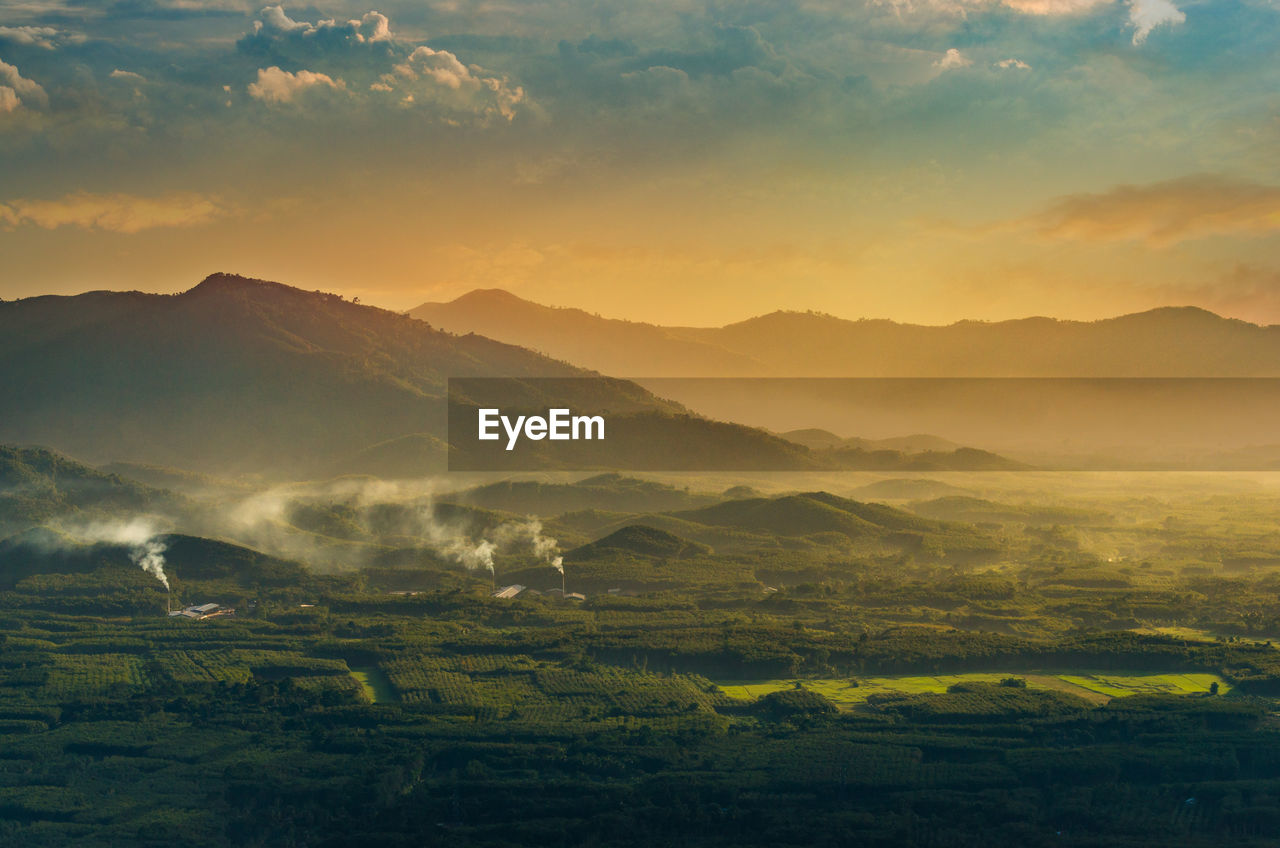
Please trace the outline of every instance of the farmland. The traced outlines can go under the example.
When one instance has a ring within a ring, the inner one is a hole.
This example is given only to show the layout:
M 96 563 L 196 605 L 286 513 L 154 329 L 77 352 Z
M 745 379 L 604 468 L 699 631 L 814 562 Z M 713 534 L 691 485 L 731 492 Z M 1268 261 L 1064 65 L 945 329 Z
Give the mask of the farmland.
M 188 534 L 165 537 L 172 593 L 184 605 L 214 601 L 238 612 L 201 621 L 165 615 L 169 596 L 118 547 L 56 549 L 57 537 L 0 541 L 0 841 L 24 848 L 76 845 L 313 846 L 707 845 L 1032 846 L 1065 844 L 1058 831 L 1078 831 L 1077 845 L 1135 848 L 1273 844 L 1280 813 L 1280 670 L 1278 578 L 1259 563 L 1280 541 L 1269 525 L 1270 495 L 1231 500 L 1195 497 L 1154 507 L 1144 496 L 1105 501 L 1107 509 L 1055 508 L 1054 515 L 1098 526 L 1050 525 L 993 523 L 948 523 L 820 492 L 726 499 L 608 475 L 584 483 L 529 486 L 537 498 L 679 507 L 666 515 L 587 510 L 545 517 L 564 555 L 565 583 L 587 599 L 560 601 L 561 575 L 528 549 L 498 552 L 493 580 L 408 543 L 401 504 L 363 506 L 309 500 L 288 516 L 352 539 L 317 545 L 318 557 L 367 555 L 347 570 L 318 567 L 240 544 Z M 437 505 L 440 514 L 486 526 L 533 527 L 524 516 L 465 505 Z M 506 486 L 479 494 L 518 509 L 524 487 Z M 494 599 L 490 585 L 511 582 L 541 591 Z
M 1101 695 L 1103 701 L 1140 694 L 1159 695 L 1207 695 L 1215 682 L 1219 685 L 1218 694 L 1229 694 L 1230 684 L 1216 674 L 1167 674 L 1136 672 L 1130 673 L 1076 671 L 1069 673 L 1012 670 L 1004 672 L 981 672 L 933 676 L 875 677 L 853 679 L 782 679 L 751 681 L 718 681 L 717 685 L 726 696 L 741 700 L 753 700 L 773 692 L 802 687 L 820 694 L 835 704 L 847 706 L 865 705 L 874 696 L 888 693 L 909 695 L 946 692 L 950 687 L 971 683 L 997 684 L 1010 679 L 1025 681 L 1027 688 L 1048 691 L 1069 691 L 1086 698 L 1091 694 Z

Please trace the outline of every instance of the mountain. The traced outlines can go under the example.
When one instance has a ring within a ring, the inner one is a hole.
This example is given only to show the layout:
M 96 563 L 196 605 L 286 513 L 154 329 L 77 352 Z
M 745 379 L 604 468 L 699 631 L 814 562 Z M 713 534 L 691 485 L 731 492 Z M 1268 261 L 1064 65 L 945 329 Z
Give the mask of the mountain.
M 0 304 L 0 441 L 49 445 L 95 462 L 126 462 L 211 473 L 293 479 L 347 473 L 414 476 L 444 469 L 448 409 L 444 401 L 450 377 L 507 377 L 521 394 L 506 400 L 544 409 L 562 403 L 523 378 L 579 378 L 599 376 L 518 347 L 471 334 L 454 336 L 411 317 L 347 301 L 340 296 L 227 274 L 216 274 L 177 296 L 100 291 L 72 297 L 37 297 Z M 595 404 L 619 414 L 645 414 L 662 424 L 674 421 L 682 440 L 663 442 L 667 448 L 715 441 L 729 459 L 777 454 L 788 462 L 797 456 L 795 447 L 767 434 L 699 419 L 630 382 L 615 380 L 570 381 Z M 485 398 L 472 394 L 466 401 L 488 405 Z
M 1109 376 L 1280 376 L 1280 326 L 1259 326 L 1192 307 L 1169 307 L 1092 322 L 1068 321 L 1039 317 L 997 322 L 962 321 L 946 326 L 911 325 L 885 320 L 848 320 L 811 312 L 777 312 L 718 328 L 667 327 L 602 318 L 580 310 L 548 308 L 497 290 L 481 290 L 447 303 L 425 303 L 409 313 L 453 332 L 474 332 L 533 348 L 580 365 L 626 376 L 846 376 L 850 377 L 967 376 L 1007 377 Z
M 916 514 L 941 520 L 974 523 L 984 522 L 1017 523 L 1040 525 L 1077 525 L 1100 524 L 1107 522 L 1113 517 L 1101 509 L 1050 505 L 1025 505 L 1005 504 L 968 496 L 952 495 L 908 504 L 908 508 Z
M 837 533 L 852 538 L 868 537 L 890 532 L 932 532 L 946 529 L 942 524 L 888 506 L 854 501 L 824 492 L 810 492 L 770 498 L 752 498 L 730 501 L 699 509 L 675 512 L 674 517 L 699 524 L 736 527 L 788 536 L 798 536 L 819 533 Z
M 781 438 L 810 449 L 816 459 L 834 467 L 850 470 L 904 470 L 931 471 L 1026 470 L 1027 465 L 987 451 L 964 447 L 936 436 L 916 435 L 882 439 L 842 438 L 824 429 L 808 428 L 781 433 Z
M 632 524 L 618 530 L 605 537 L 574 549 L 565 554 L 565 559 L 571 562 L 627 555 L 668 559 L 685 559 L 709 554 L 711 549 L 707 546 L 651 526 Z
M 616 512 L 660 512 L 707 505 L 716 501 L 713 496 L 697 494 L 654 481 L 643 480 L 614 473 L 593 476 L 573 483 L 557 483 L 533 481 L 503 481 L 448 495 L 448 499 L 487 508 L 522 514 L 552 516 L 567 512 L 589 510 L 606 510 Z
M 926 434 L 921 434 L 881 439 L 869 439 L 858 437 L 844 438 L 825 430 L 814 428 L 808 428 L 780 433 L 780 437 L 815 450 L 826 450 L 844 448 L 866 451 L 892 451 L 904 453 L 949 452 L 961 449 L 961 445 L 940 437 Z
M 474 332 L 496 338 L 606 373 L 621 376 L 651 376 L 692 373 L 714 375 L 745 376 L 760 374 L 765 366 L 748 353 L 726 350 L 714 342 L 682 338 L 678 331 L 649 324 L 604 318 L 578 309 L 549 307 L 526 301 L 501 289 L 477 290 L 448 303 L 423 303 L 408 314 L 449 332 L 466 333 Z
M 969 490 L 940 481 L 924 478 L 897 478 L 878 481 L 858 488 L 851 493 L 858 499 L 875 501 L 882 500 L 923 500 L 953 495 L 967 495 Z

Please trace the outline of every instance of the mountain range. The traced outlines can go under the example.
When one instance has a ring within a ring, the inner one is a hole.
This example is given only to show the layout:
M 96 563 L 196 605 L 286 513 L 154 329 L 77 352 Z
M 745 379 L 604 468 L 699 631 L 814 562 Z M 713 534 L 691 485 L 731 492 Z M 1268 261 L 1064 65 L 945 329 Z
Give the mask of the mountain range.
M 565 363 L 476 335 L 458 336 L 435 330 L 417 319 L 348 301 L 339 296 L 226 274 L 216 274 L 178 295 L 99 291 L 72 297 L 39 297 L 0 303 L 0 377 L 7 389 L 0 397 L 0 441 L 49 445 L 90 462 L 127 461 L 222 473 L 255 473 L 270 477 L 362 472 L 396 472 L 403 477 L 444 468 L 447 379 L 452 376 L 579 377 L 595 375 Z M 604 399 L 620 409 L 670 411 L 678 408 L 620 380 L 615 395 Z
M 45 296 L 0 304 L 0 443 L 45 445 L 90 463 L 124 463 L 220 474 L 292 479 L 358 473 L 407 478 L 444 471 L 447 456 L 448 380 L 453 377 L 501 377 L 502 398 L 471 394 L 466 401 L 481 406 L 504 404 L 541 409 L 564 404 L 558 385 L 526 378 L 596 378 L 600 375 L 513 345 L 472 334 L 454 335 L 408 316 L 351 302 L 337 295 L 227 274 L 214 274 L 188 291 L 174 295 L 98 291 L 71 297 Z M 607 409 L 634 429 L 657 428 L 663 438 L 631 440 L 627 460 L 639 467 L 695 467 L 712 444 L 724 467 L 817 467 L 807 449 L 760 430 L 707 420 L 626 380 L 568 380 L 587 408 Z
M 903 324 L 887 320 L 848 320 L 813 312 L 776 312 L 721 327 L 701 328 L 655 325 L 601 317 L 579 309 L 549 307 L 528 301 L 502 290 L 476 290 L 447 303 L 424 303 L 408 313 L 439 328 L 458 333 L 475 332 L 621 377 L 730 377 L 753 376 L 824 377 L 1234 377 L 1280 376 L 1280 326 L 1260 326 L 1192 307 L 1170 307 L 1090 322 L 1035 317 L 997 322 L 963 321 L 944 326 Z

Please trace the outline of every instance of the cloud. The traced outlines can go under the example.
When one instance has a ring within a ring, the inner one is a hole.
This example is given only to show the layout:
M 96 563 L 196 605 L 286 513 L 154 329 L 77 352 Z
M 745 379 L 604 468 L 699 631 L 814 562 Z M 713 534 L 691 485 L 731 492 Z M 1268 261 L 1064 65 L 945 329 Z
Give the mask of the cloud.
M 129 234 L 155 228 L 192 226 L 206 223 L 228 214 L 228 210 L 215 199 L 194 193 L 177 193 L 155 197 L 146 197 L 124 194 L 92 194 L 82 192 L 68 195 L 56 200 L 19 199 L 0 204 L 0 222 L 8 228 L 30 224 L 47 230 L 67 226 Z
M 1030 230 L 1050 239 L 1103 242 L 1112 241 L 1144 241 L 1154 246 L 1163 247 L 1187 240 L 1219 235 L 1249 235 L 1280 231 L 1280 187 L 1233 180 L 1213 175 L 1198 175 L 1142 186 L 1119 186 L 1102 193 L 1073 195 L 1059 199 L 1044 211 L 1013 223 L 1011 228 Z
M 416 102 L 418 94 L 425 94 L 431 99 L 459 109 L 483 115 L 498 116 L 509 121 L 515 117 L 516 107 L 526 99 L 523 87 L 512 86 L 506 78 L 482 76 L 479 66 L 465 66 L 453 53 L 423 45 L 414 49 L 403 62 L 395 65 L 391 73 L 383 74 L 371 88 L 381 92 L 401 91 L 409 102 Z
M 345 89 L 346 83 L 341 79 L 336 80 L 325 74 L 302 70 L 295 73 L 284 71 L 278 67 L 273 66 L 266 69 L 259 69 L 257 82 L 249 84 L 247 89 L 250 96 L 271 105 L 277 105 L 291 102 L 302 91 L 320 86 L 333 90 Z
M 252 31 L 236 44 L 242 51 L 264 55 L 282 55 L 300 52 L 307 56 L 339 49 L 357 49 L 374 45 L 384 46 L 393 39 L 388 17 L 377 11 L 369 11 L 359 19 L 343 21 L 323 19 L 314 23 L 293 20 L 280 5 L 263 7 L 260 19 L 254 22 Z
M 1130 0 L 1129 5 L 1130 21 L 1135 30 L 1132 41 L 1134 45 L 1142 44 L 1152 30 L 1159 26 L 1184 23 L 1186 19 L 1185 13 L 1180 10 L 1169 0 Z
M 938 68 L 943 71 L 951 70 L 966 67 L 971 65 L 972 61 L 966 57 L 956 48 L 949 48 L 942 57 L 933 63 L 934 67 Z
M 0 60 L 0 112 L 12 112 L 20 106 L 46 106 L 48 102 L 47 93 L 39 84 L 22 76 L 16 67 Z
M 406 106 L 442 108 L 451 113 L 450 122 L 474 117 L 513 120 L 519 106 L 527 100 L 523 87 L 511 83 L 506 76 L 487 72 L 477 65 L 464 63 L 455 53 L 423 44 L 407 44 L 396 40 L 387 16 L 374 10 L 350 21 L 321 20 L 313 23 L 291 19 L 281 6 L 264 7 L 252 30 L 236 43 L 241 52 L 272 59 L 273 67 L 259 73 L 259 81 L 250 87 L 253 96 L 275 103 L 287 102 L 300 89 L 323 84 L 342 89 L 350 79 L 353 96 Z M 292 75 L 281 68 L 302 66 L 313 69 Z
M 1015 58 L 1009 58 L 996 62 L 995 66 L 1002 69 L 1030 70 L 1031 66 L 1025 62 Z
M 127 80 L 133 82 L 146 82 L 146 78 L 142 75 L 137 73 L 116 68 L 109 74 L 109 78 Z
M 1004 5 L 1017 11 L 1029 14 L 1049 16 L 1078 14 L 1087 11 L 1104 4 L 1113 3 L 1115 0 L 1004 0 Z
M 988 11 L 1002 6 L 1023 14 L 1047 17 L 1058 17 L 1084 14 L 1105 7 L 1114 7 L 1122 3 L 1127 7 L 1130 24 L 1134 30 L 1133 45 L 1141 45 L 1155 27 L 1184 23 L 1186 16 L 1172 0 L 876 0 L 879 4 L 892 6 L 899 14 L 925 11 L 966 18 L 972 13 Z
M 63 40 L 64 36 L 60 31 L 54 28 L 45 26 L 20 26 L 16 27 L 0 26 L 0 41 L 6 41 L 26 46 L 34 46 L 53 51 L 56 42 Z

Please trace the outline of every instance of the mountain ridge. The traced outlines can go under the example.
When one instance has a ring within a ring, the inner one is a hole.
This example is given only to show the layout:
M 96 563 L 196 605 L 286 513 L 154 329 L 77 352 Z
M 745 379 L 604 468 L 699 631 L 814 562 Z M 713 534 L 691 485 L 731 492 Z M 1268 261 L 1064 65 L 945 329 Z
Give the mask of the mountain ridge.
M 630 446 L 637 462 L 659 461 L 697 467 L 697 445 L 714 444 L 731 467 L 748 460 L 808 468 L 807 451 L 762 431 L 699 417 L 637 385 L 473 333 L 455 336 L 407 315 L 356 303 L 333 293 L 307 291 L 274 282 L 218 272 L 178 295 L 96 291 L 76 296 L 50 296 L 0 303 L 0 378 L 9 390 L 0 394 L 0 443 L 40 443 L 94 463 L 127 462 L 236 476 L 248 474 L 271 479 L 300 479 L 362 473 L 413 477 L 445 470 L 450 377 L 505 377 L 500 386 L 466 398 L 468 403 L 546 409 L 566 401 L 554 386 L 566 381 L 528 378 L 569 378 L 585 408 L 598 408 L 665 428 L 663 439 L 636 438 Z M 659 460 L 643 455 L 650 447 L 663 453 Z
M 847 319 L 820 312 L 779 310 L 717 327 L 668 326 L 601 317 L 573 307 L 545 307 L 502 289 L 479 289 L 444 303 L 424 303 L 408 312 L 446 330 L 475 332 L 520 344 L 616 375 L 638 377 L 683 376 L 792 376 L 899 377 L 1019 376 L 1036 377 L 1280 376 L 1280 325 L 1260 325 L 1222 316 L 1197 306 L 1166 306 L 1089 322 L 1038 316 L 991 322 L 967 319 L 940 326 L 901 323 L 885 319 Z

